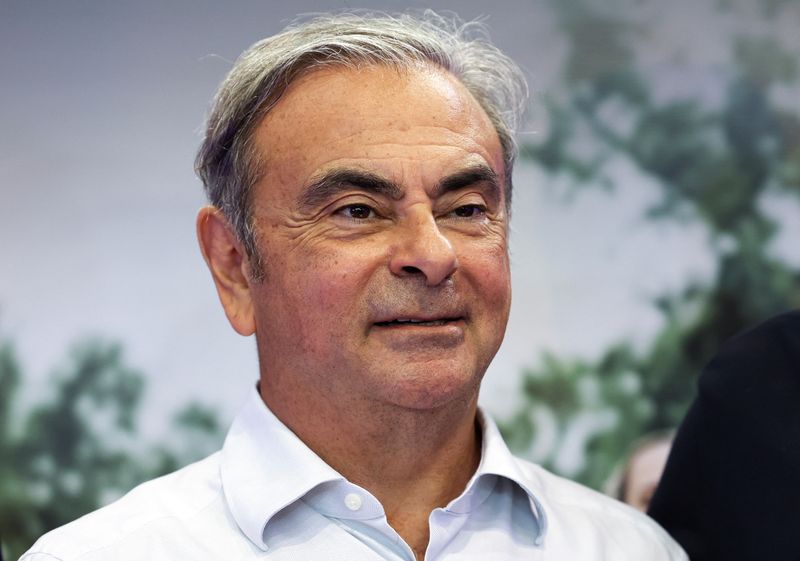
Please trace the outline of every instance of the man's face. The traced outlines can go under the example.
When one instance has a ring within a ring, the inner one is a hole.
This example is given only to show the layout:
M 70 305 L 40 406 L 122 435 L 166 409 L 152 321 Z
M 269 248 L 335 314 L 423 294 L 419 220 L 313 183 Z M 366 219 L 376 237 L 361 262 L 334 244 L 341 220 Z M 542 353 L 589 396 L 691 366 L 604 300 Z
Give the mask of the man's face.
M 382 66 L 354 70 L 335 68 L 316 71 L 296 80 L 255 131 L 254 140 L 264 171 L 252 194 L 257 244 L 264 266 L 264 279 L 251 285 L 264 395 L 292 394 L 299 405 L 310 392 L 318 399 L 377 401 L 407 408 L 425 409 L 475 397 L 480 380 L 503 339 L 510 303 L 510 287 L 504 166 L 499 140 L 485 112 L 455 78 L 431 67 L 402 73 Z

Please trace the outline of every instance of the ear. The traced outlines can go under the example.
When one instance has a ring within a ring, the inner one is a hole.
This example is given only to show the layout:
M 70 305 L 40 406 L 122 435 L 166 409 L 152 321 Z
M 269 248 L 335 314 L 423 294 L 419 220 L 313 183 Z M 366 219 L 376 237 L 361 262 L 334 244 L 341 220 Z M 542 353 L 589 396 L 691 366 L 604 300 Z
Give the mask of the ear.
M 249 274 L 248 260 L 244 248 L 220 210 L 212 206 L 207 206 L 200 209 L 197 218 L 197 235 L 201 251 L 212 275 L 221 302 L 227 317 L 235 331 L 244 336 L 252 335 L 255 331 L 255 321 Z

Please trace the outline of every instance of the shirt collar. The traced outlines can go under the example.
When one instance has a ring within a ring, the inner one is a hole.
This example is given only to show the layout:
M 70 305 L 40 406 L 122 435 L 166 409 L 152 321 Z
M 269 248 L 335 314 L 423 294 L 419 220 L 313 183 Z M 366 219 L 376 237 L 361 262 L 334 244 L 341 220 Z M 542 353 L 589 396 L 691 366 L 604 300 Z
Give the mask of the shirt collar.
M 242 531 L 260 549 L 267 550 L 263 532 L 270 520 L 279 512 L 317 488 L 324 489 L 326 483 L 345 481 L 344 477 L 327 464 L 274 415 L 262 400 L 258 391 L 252 391 L 233 423 L 222 448 L 220 474 L 226 501 L 231 514 Z M 479 409 L 478 418 L 482 431 L 482 454 L 479 466 L 461 496 L 450 503 L 448 510 L 467 513 L 479 505 L 492 491 L 496 477 L 502 477 L 512 481 L 527 494 L 532 514 L 538 526 L 539 539 L 543 538 L 546 527 L 546 514 L 541 502 L 533 492 L 517 460 L 508 449 L 497 427 L 490 417 Z
M 326 482 L 340 480 L 344 478 L 309 448 L 285 425 L 278 419 L 264 403 L 257 391 L 253 391 L 234 421 L 223 444 L 220 470 L 220 474 L 227 504 L 237 524 L 246 536 L 261 549 L 268 549 L 263 540 L 263 532 L 270 519 L 279 511 L 301 498 L 312 489 Z
M 494 476 L 505 478 L 515 483 L 527 495 L 532 513 L 538 527 L 538 541 L 543 540 L 547 527 L 547 510 L 540 495 L 534 492 L 532 482 L 532 474 L 524 472 L 520 465 L 520 460 L 513 455 L 508 448 L 496 424 L 483 410 L 478 408 L 478 418 L 482 431 L 482 454 L 480 464 L 468 486 L 467 490 L 476 488 L 476 484 L 483 479 L 488 479 Z M 536 486 L 541 488 L 541 484 Z

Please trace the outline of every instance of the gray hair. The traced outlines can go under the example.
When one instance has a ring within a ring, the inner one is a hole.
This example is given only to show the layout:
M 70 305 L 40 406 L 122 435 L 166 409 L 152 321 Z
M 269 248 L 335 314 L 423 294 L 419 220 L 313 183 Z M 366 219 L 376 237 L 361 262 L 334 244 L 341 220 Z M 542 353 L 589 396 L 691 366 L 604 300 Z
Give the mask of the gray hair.
M 383 65 L 405 70 L 427 63 L 446 70 L 462 83 L 488 115 L 499 137 L 505 163 L 506 197 L 509 204 L 512 190 L 511 176 L 517 149 L 514 136 L 527 96 L 527 85 L 518 66 L 489 42 L 485 26 L 480 21 L 462 22 L 454 16 L 448 19 L 427 9 L 421 16 L 403 15 L 346 14 L 318 16 L 306 22 L 291 25 L 279 34 L 257 42 L 241 55 L 217 92 L 208 119 L 205 137 L 196 158 L 195 169 L 203 182 L 209 201 L 222 211 L 231 224 L 250 258 L 254 275 L 259 277 L 261 266 L 256 246 L 249 193 L 263 172 L 251 139 L 254 129 L 277 102 L 293 80 L 320 68 L 332 65 L 357 68 L 367 65 Z

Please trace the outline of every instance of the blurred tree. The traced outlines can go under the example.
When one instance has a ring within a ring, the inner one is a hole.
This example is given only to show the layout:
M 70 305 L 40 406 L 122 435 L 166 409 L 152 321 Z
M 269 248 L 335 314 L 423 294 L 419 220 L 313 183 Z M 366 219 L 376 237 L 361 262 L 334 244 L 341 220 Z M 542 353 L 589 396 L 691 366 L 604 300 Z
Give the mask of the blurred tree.
M 174 441 L 192 443 L 178 449 L 166 445 L 148 446 L 137 437 L 137 418 L 145 381 L 141 374 L 125 365 L 120 345 L 93 340 L 75 347 L 68 365 L 57 372 L 42 393 L 51 395 L 26 411 L 15 410 L 21 378 L 21 370 L 11 342 L 0 340 L 0 541 L 8 558 L 17 559 L 42 533 L 66 523 L 115 499 L 140 482 L 173 470 L 218 448 L 222 433 L 215 413 L 197 404 L 190 404 L 176 415 L 171 432 L 177 436 Z
M 563 72 L 563 89 L 544 98 L 551 127 L 541 143 L 523 146 L 523 155 L 554 175 L 573 178 L 576 189 L 595 184 L 613 190 L 616 182 L 612 165 L 622 159 L 661 187 L 662 200 L 647 213 L 651 220 L 699 221 L 707 228 L 717 261 L 716 274 L 709 282 L 691 281 L 678 293 L 661 296 L 653 303 L 663 315 L 665 325 L 648 349 L 638 351 L 623 341 L 592 362 L 547 355 L 523 374 L 525 403 L 502 427 L 514 446 L 554 470 L 598 489 L 634 439 L 647 432 L 678 425 L 694 393 L 696 376 L 724 339 L 781 311 L 800 306 L 800 270 L 774 256 L 770 245 L 781 226 L 766 210 L 768 200 L 800 196 L 800 96 L 798 88 L 798 54 L 771 32 L 770 22 L 783 18 L 800 23 L 800 2 L 767 1 L 755 13 L 753 3 L 729 1 L 718 5 L 728 19 L 762 18 L 733 28 L 730 63 L 720 80 L 721 101 L 711 102 L 699 93 L 667 97 L 659 93 L 653 73 L 637 56 L 647 50 L 648 27 L 635 19 L 642 2 L 599 3 L 579 0 L 553 0 L 570 48 Z

